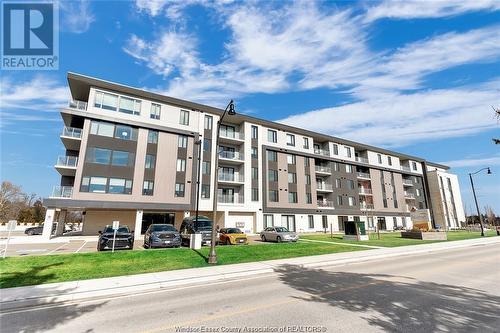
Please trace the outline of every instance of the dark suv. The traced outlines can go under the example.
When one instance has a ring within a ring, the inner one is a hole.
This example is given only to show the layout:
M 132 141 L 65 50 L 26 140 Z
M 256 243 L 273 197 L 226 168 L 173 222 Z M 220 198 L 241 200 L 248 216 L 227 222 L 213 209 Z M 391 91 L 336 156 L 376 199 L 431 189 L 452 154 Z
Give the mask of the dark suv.
M 198 216 L 198 220 L 196 222 L 196 216 L 184 218 L 180 228 L 180 232 L 182 239 L 182 243 L 185 245 L 189 245 L 190 241 L 190 235 L 196 233 L 202 234 L 202 245 L 210 245 L 211 241 L 212 220 L 205 216 Z
M 179 233 L 175 228 L 175 227 L 169 224 L 151 224 L 146 231 L 144 237 L 144 248 L 169 247 L 180 247 L 181 243 L 181 237 Z
M 133 249 L 134 239 L 133 231 L 130 231 L 129 227 L 125 225 L 126 226 L 121 226 L 117 229 L 114 247 L 116 249 Z M 97 245 L 97 250 L 100 251 L 107 250 L 111 250 L 113 246 L 113 242 L 114 232 L 112 226 L 108 225 L 102 230 L 104 231 L 99 231 L 99 237 Z

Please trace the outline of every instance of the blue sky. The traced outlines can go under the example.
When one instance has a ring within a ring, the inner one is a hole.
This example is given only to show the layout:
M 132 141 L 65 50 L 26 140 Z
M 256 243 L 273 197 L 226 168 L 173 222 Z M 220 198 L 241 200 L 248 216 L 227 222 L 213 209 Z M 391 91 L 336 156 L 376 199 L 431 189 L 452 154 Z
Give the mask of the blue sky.
M 467 173 L 490 165 L 494 175 L 478 174 L 475 179 L 480 206 L 490 205 L 500 214 L 500 146 L 492 144 L 491 137 L 500 137 L 499 123 L 494 117 L 492 106 L 500 107 L 500 1 L 383 2 L 363 1 L 359 2 L 209 1 L 202 0 L 154 1 L 82 1 L 60 2 L 60 69 L 56 71 L 3 71 L 1 77 L 1 179 L 19 184 L 27 191 L 47 196 L 60 179 L 53 167 L 57 156 L 65 153 L 59 139 L 62 123 L 57 110 L 69 100 L 65 73 L 72 71 L 215 106 L 224 106 L 230 98 L 235 99 L 239 112 L 395 150 L 450 165 L 459 176 L 464 204 L 468 213 L 474 208 Z

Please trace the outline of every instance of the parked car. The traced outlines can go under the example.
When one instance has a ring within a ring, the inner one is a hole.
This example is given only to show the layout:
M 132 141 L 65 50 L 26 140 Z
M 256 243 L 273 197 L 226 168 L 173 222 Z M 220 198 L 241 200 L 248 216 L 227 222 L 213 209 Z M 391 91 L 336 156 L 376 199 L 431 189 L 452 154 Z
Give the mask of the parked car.
M 128 226 L 124 225 L 119 227 L 116 232 L 116 236 L 114 240 L 114 249 L 133 249 L 134 239 L 134 235 L 132 230 L 131 232 Z M 99 236 L 97 246 L 97 251 L 111 250 L 113 246 L 114 230 L 112 226 L 108 225 L 102 230 L 104 231 L 99 231 Z
M 174 226 L 169 224 L 151 224 L 146 231 L 144 237 L 144 248 L 169 247 L 181 247 L 181 238 L 180 233 L 176 230 Z
M 211 245 L 211 240 L 212 220 L 205 216 L 198 216 L 198 220 L 196 222 L 196 216 L 184 218 L 180 228 L 180 232 L 182 240 L 182 244 L 189 245 L 190 241 L 190 235 L 193 234 L 198 233 L 202 234 L 202 245 Z
M 299 236 L 294 232 L 289 231 L 287 228 L 283 227 L 268 227 L 263 230 L 260 234 L 262 241 L 267 242 L 265 241 L 287 242 L 296 242 L 299 238 Z
M 27 235 L 42 235 L 43 231 L 43 223 L 39 225 L 40 226 L 26 228 L 24 232 Z M 52 233 L 55 232 L 55 231 L 57 227 L 57 223 L 54 223 L 52 229 Z
M 223 228 L 219 230 L 220 235 L 219 238 L 219 242 L 223 244 L 230 245 L 248 244 L 248 240 L 246 234 L 242 232 L 239 228 Z

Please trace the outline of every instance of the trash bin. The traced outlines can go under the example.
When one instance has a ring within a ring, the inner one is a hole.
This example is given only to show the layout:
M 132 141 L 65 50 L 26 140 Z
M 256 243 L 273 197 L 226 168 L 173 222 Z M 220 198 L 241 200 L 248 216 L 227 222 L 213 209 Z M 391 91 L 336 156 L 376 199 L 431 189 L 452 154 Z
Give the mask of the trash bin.
M 202 243 L 202 234 L 198 233 L 195 233 L 190 235 L 190 248 L 193 249 L 197 249 L 195 250 L 201 249 Z

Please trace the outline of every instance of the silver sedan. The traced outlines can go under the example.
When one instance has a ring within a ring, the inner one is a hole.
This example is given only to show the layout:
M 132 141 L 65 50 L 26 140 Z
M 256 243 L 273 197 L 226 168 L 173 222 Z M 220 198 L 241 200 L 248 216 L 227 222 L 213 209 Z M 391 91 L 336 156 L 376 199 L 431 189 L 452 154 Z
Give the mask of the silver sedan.
M 299 238 L 299 236 L 294 232 L 289 231 L 287 228 L 283 227 L 269 227 L 260 232 L 260 236 L 262 240 L 262 241 L 267 242 L 265 241 L 287 242 L 296 242 Z

